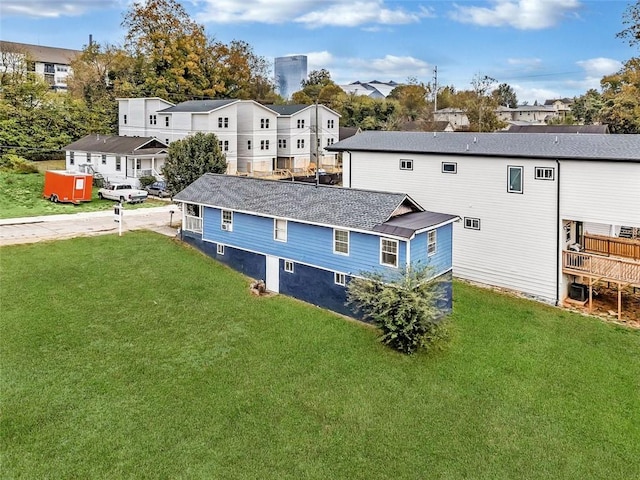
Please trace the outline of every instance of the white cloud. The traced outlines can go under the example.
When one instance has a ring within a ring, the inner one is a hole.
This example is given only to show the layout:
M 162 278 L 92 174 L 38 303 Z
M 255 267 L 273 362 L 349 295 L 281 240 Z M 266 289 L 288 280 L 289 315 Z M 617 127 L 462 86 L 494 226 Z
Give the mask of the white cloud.
M 106 0 L 102 1 L 88 0 L 33 0 L 11 1 L 2 0 L 0 4 L 0 11 L 2 15 L 7 17 L 14 16 L 25 16 L 37 18 L 57 18 L 65 16 L 79 16 L 90 10 L 97 9 L 102 9 L 120 6 L 122 2 L 115 0 Z
M 254 23 L 277 24 L 289 22 L 299 23 L 311 28 L 326 26 L 337 26 L 352 27 L 371 24 L 390 25 L 416 23 L 422 18 L 433 16 L 433 10 L 421 7 L 416 11 L 410 12 L 400 8 L 386 8 L 384 0 L 356 0 L 351 2 L 343 0 L 327 0 L 320 2 L 313 0 L 203 0 L 204 8 L 196 17 L 198 21 L 205 23 Z
M 540 68 L 542 64 L 542 60 L 539 58 L 510 58 L 506 60 L 509 65 L 522 68 L 526 70 L 536 70 Z
M 624 66 L 620 61 L 608 58 L 600 57 L 576 62 L 576 64 L 584 70 L 587 76 L 594 76 L 601 77 L 612 74 L 620 70 Z
M 492 0 L 490 9 L 486 7 L 454 5 L 455 10 L 450 13 L 450 17 L 456 21 L 488 27 L 497 27 L 506 26 L 521 30 L 536 30 L 550 28 L 557 24 L 566 16 L 572 14 L 577 14 L 581 7 L 580 0 Z

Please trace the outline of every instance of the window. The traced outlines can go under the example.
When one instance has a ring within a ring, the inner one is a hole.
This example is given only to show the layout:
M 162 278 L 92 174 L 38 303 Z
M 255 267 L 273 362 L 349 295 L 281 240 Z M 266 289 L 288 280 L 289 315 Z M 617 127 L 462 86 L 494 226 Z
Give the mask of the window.
M 303 119 L 298 119 L 297 122 L 297 128 L 299 129 L 304 128 L 305 122 L 305 120 Z
M 542 180 L 554 180 L 555 172 L 553 167 L 535 167 L 535 179 Z
M 102 165 L 106 165 L 107 161 L 107 157 L 106 154 L 102 154 L 101 157 L 101 161 Z
M 166 138 L 165 141 L 165 142 L 168 146 L 169 143 L 169 140 L 170 139 Z
M 398 263 L 398 241 L 389 239 L 381 238 L 381 257 L 380 261 L 382 265 L 397 267 Z
M 75 160 L 74 157 L 74 153 L 76 153 L 72 151 L 70 152 L 69 153 L 69 161 L 70 165 L 74 165 Z
M 345 286 L 346 286 L 346 275 L 342 273 L 335 272 L 334 275 L 334 283 L 338 285 Z
M 169 116 L 165 116 L 165 127 L 169 127 L 170 125 L 170 120 Z
M 116 156 L 115 163 L 115 170 L 117 171 L 121 171 L 121 158 L 120 156 Z
M 261 123 L 260 129 L 268 129 L 269 127 L 269 119 L 267 118 L 262 118 L 260 123 Z
M 334 121 L 333 119 L 329 119 L 327 122 L 327 128 L 330 129 L 334 128 Z
M 263 150 L 269 150 L 269 140 L 261 140 L 260 145 L 260 149 Z
M 304 148 L 304 139 L 298 139 L 297 142 L 297 148 L 299 149 Z
M 427 237 L 427 252 L 428 256 L 431 256 L 435 254 L 437 250 L 437 244 L 436 246 L 437 236 L 437 232 L 436 230 L 432 230 L 428 232 Z
M 227 117 L 218 117 L 218 127 L 221 128 L 228 128 L 229 126 L 229 118 Z
M 288 273 L 294 273 L 294 264 L 292 261 L 286 260 L 284 262 L 284 271 Z
M 349 232 L 344 230 L 340 230 L 334 229 L 334 253 L 349 255 Z
M 86 159 L 87 163 L 91 163 L 92 161 L 92 157 L 90 152 L 87 152 L 86 155 Z
M 137 158 L 135 160 L 135 168 L 136 170 L 140 170 L 142 169 L 141 164 L 141 159 Z
M 480 230 L 480 219 L 476 218 L 465 217 L 464 220 L 464 228 L 468 229 L 479 230 Z
M 523 166 L 508 166 L 508 193 L 523 193 Z
M 218 255 L 223 255 L 225 254 L 225 250 L 224 245 L 220 244 L 217 244 L 217 248 L 216 250 Z
M 400 159 L 400 169 L 403 170 L 413 170 L 413 160 L 407 159 Z
M 287 242 L 287 221 L 282 219 L 274 219 L 274 239 L 278 241 Z
M 219 147 L 221 151 L 229 151 L 229 141 L 227 140 L 223 141 L 219 141 Z
M 443 162 L 442 165 L 442 173 L 447 173 L 456 174 L 457 172 L 457 163 L 451 162 Z
M 334 142 L 334 138 L 328 138 L 327 141 L 327 146 L 329 146 L 333 144 Z
M 126 126 L 127 122 L 127 116 L 125 113 L 123 116 L 123 124 L 125 124 Z
M 152 125 L 156 125 L 157 123 L 157 119 L 156 115 L 149 115 L 149 124 Z
M 279 139 L 278 142 L 278 148 L 286 149 L 287 147 L 287 140 L 285 139 Z
M 251 140 L 248 140 L 247 143 L 247 149 L 250 150 L 251 150 L 252 146 Z
M 229 210 L 222 210 L 221 223 L 221 229 L 227 231 L 232 231 L 233 229 L 233 212 Z

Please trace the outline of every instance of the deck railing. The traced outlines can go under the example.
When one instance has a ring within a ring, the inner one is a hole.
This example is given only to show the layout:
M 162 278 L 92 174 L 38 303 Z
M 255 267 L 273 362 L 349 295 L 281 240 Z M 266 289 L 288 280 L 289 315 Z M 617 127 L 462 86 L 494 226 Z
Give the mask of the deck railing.
M 614 258 L 580 252 L 563 251 L 563 269 L 575 273 L 583 273 L 588 276 L 597 277 L 606 281 L 617 281 L 640 286 L 640 262 Z
M 193 232 L 198 233 L 202 233 L 202 218 L 189 215 L 185 215 L 185 219 L 184 230 Z
M 607 255 L 636 259 L 640 259 L 640 240 L 615 237 L 610 237 L 591 234 L 586 234 L 583 236 L 584 250 L 587 252 L 599 253 Z

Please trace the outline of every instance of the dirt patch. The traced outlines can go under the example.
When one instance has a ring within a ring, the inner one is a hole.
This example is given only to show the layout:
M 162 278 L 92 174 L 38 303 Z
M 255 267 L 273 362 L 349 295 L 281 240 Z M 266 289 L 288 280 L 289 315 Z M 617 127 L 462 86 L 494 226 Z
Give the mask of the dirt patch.
M 604 320 L 625 325 L 634 328 L 640 329 L 640 288 L 627 287 L 622 289 L 621 305 L 622 311 L 621 320 L 617 319 L 618 311 L 618 290 L 616 284 L 599 283 L 594 286 L 593 291 L 593 301 L 591 315 L 596 316 Z M 574 304 L 567 307 L 570 309 L 582 313 L 589 314 L 589 307 L 588 302 L 583 306 Z

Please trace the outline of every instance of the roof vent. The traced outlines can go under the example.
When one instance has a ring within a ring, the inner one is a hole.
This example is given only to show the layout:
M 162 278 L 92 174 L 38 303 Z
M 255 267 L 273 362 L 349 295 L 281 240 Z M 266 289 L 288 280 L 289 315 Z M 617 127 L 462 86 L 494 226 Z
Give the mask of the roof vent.
M 469 151 L 469 144 L 467 144 L 466 147 L 466 151 Z
M 559 140 L 558 136 L 555 136 L 555 139 L 554 143 L 558 144 L 559 142 Z
M 477 138 L 478 137 L 474 136 L 473 143 L 477 143 Z

